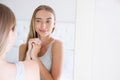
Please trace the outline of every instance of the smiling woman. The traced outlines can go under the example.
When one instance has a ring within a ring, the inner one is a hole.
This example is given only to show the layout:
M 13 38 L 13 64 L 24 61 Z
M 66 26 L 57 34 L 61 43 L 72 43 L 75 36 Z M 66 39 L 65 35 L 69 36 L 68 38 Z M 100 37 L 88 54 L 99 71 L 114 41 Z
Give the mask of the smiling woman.
M 35 27 L 33 28 L 37 31 L 36 32 L 40 34 L 41 36 L 38 35 L 39 39 L 42 36 L 46 36 L 49 34 L 51 34 L 51 37 L 62 42 L 63 46 L 63 52 L 64 50 L 62 57 L 63 55 L 62 62 L 63 66 L 61 72 L 62 72 L 61 74 L 63 79 L 61 80 L 73 80 L 73 68 L 74 46 L 74 42 L 75 24 L 75 0 L 63 0 L 53 1 L 39 0 L 34 0 L 34 2 L 31 0 L 19 0 L 15 1 L 7 0 L 2 0 L 1 2 L 6 4 L 7 5 L 11 7 L 11 8 L 15 13 L 17 21 L 17 29 L 16 27 L 17 34 L 17 38 L 16 42 L 11 51 L 11 55 L 8 54 L 6 58 L 9 62 L 17 62 L 19 57 L 19 54 L 15 54 L 20 52 L 18 50 L 21 44 L 26 43 L 27 43 L 27 38 L 29 31 L 30 22 L 32 14 L 35 9 L 36 8 L 40 5 L 46 5 L 52 7 L 54 10 L 56 14 L 55 16 L 48 11 L 47 14 L 40 14 L 44 12 L 46 13 L 46 11 L 42 11 L 42 10 L 37 12 L 36 14 L 37 14 L 35 18 L 34 16 Z M 46 51 L 46 48 L 42 47 L 41 48 L 42 50 L 40 55 L 39 53 L 38 56 L 44 56 L 44 54 L 41 54 L 47 52 Z M 50 40 L 48 40 L 44 46 L 48 46 L 46 44 L 48 44 L 53 45 L 51 44 L 55 42 L 53 41 L 52 40 L 51 38 Z M 49 65 L 52 63 L 48 63 L 47 60 L 44 65 Z M 46 19 L 44 16 L 44 18 L 38 15 L 46 16 Z M 47 26 L 47 25 L 51 25 L 52 27 Z M 37 41 L 40 43 L 41 43 L 39 40 Z M 41 60 L 45 58 L 40 57 L 42 58 Z M 46 68 L 49 69 L 49 67 Z M 26 5 L 27 2 L 27 7 Z M 46 26 L 48 27 L 45 27 Z
M 53 80 L 59 80 L 61 76 L 62 65 L 63 51 L 63 46 L 61 41 L 56 39 L 52 37 L 51 38 L 51 34 L 54 30 L 56 22 L 55 15 L 55 14 L 54 10 L 50 7 L 46 5 L 41 5 L 37 7 L 34 12 L 31 20 L 30 26 L 30 30 L 28 36 L 27 42 L 26 43 L 21 45 L 20 47 L 19 54 L 19 60 L 23 61 L 26 60 L 35 60 L 39 65 L 40 71 L 40 75 L 42 80 L 48 80 L 46 79 Z

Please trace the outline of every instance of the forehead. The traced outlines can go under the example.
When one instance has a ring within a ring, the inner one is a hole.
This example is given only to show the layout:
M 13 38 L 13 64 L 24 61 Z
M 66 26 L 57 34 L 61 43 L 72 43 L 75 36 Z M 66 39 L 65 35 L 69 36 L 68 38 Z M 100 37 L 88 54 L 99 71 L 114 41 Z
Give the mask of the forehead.
M 54 15 L 50 12 L 45 10 L 40 10 L 36 13 L 35 18 L 44 18 L 42 19 L 49 18 L 54 19 Z

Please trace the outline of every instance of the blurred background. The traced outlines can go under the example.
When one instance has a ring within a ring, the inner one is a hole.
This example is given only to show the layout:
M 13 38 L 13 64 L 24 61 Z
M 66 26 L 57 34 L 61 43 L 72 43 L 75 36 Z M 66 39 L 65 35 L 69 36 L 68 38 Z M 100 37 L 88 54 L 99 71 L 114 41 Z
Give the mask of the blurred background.
M 30 22 L 33 12 L 35 9 L 37 7 L 42 4 L 48 5 L 52 7 L 55 11 L 56 12 L 57 22 L 55 30 L 52 36 L 63 41 L 64 49 L 64 64 L 62 76 L 63 80 L 73 80 L 73 73 L 74 73 L 73 69 L 74 63 L 73 64 L 74 54 L 74 46 L 75 24 L 75 10 L 76 6 L 75 4 L 75 0 L 56 0 L 58 1 L 52 0 L 0 0 L 0 4 L 1 3 L 5 4 L 10 7 L 15 14 L 17 23 L 16 28 L 17 35 L 16 37 L 16 41 L 12 49 L 8 54 L 6 58 L 8 61 L 14 63 L 18 61 L 18 56 L 19 58 L 18 52 L 19 54 L 19 48 L 20 44 L 25 43 L 26 41 L 29 29 Z

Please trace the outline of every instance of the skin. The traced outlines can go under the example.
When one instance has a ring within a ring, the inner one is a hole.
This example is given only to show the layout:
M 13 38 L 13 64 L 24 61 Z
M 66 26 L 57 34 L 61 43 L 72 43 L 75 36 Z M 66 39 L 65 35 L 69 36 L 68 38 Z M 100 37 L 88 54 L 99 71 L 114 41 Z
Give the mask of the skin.
M 63 48 L 62 42 L 58 40 L 56 40 L 52 37 L 50 36 L 52 32 L 53 28 L 55 28 L 55 23 L 54 16 L 51 12 L 44 10 L 40 10 L 36 13 L 35 20 L 35 28 L 36 32 L 39 34 L 39 37 L 37 38 L 30 39 L 28 43 L 28 49 L 27 53 L 26 60 L 30 60 L 31 59 L 36 61 L 39 65 L 40 71 L 40 75 L 42 79 L 43 80 L 59 80 L 61 75 L 62 65 Z M 48 48 L 49 44 L 54 40 L 56 41 L 53 43 L 52 50 L 52 58 L 53 56 L 52 63 L 52 68 L 50 73 L 42 63 L 39 58 L 39 57 L 43 56 L 46 52 Z M 25 49 L 27 45 L 26 44 L 22 44 L 20 47 L 20 51 L 19 49 L 20 55 L 19 54 L 20 58 L 18 59 L 23 60 L 24 55 L 25 53 Z
M 11 29 L 9 33 L 8 40 L 8 45 L 6 49 L 6 52 L 1 56 L 0 57 L 0 80 L 15 80 L 16 76 L 16 65 L 14 64 L 12 64 L 6 61 L 5 58 L 6 54 L 9 50 L 9 48 L 10 50 L 15 40 L 15 31 L 14 31 Z M 35 61 L 31 60 L 27 61 L 29 60 L 23 62 L 23 63 L 25 70 L 25 75 L 24 80 L 40 80 L 39 72 L 39 68 L 37 63 Z

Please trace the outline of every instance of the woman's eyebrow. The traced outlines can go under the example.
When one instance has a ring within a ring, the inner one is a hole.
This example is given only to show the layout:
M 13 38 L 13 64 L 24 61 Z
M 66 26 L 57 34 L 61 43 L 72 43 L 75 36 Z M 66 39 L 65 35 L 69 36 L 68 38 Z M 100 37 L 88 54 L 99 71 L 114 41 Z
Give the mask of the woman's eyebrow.
M 50 17 L 48 18 L 46 19 L 53 19 Z
M 41 18 L 34 18 L 37 19 L 43 19 Z
M 50 16 L 49 18 L 45 18 L 48 20 L 52 19 Z M 34 18 L 37 19 L 42 20 L 42 18 Z

